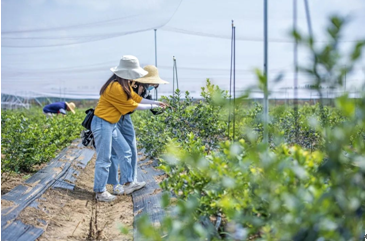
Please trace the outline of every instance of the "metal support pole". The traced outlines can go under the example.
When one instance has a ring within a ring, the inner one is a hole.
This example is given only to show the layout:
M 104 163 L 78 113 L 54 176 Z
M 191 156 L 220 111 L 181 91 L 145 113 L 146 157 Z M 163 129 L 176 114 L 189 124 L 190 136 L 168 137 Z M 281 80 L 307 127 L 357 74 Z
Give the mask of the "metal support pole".
M 178 75 L 177 66 L 176 58 L 174 58 L 174 63 L 175 71 L 176 79 L 177 89 L 179 89 Z
M 233 38 L 234 26 L 234 22 L 232 19 L 231 32 L 231 53 L 230 70 L 230 78 L 229 95 L 229 106 L 228 111 L 229 109 L 228 122 L 228 137 L 230 137 L 230 130 L 231 112 L 231 107 L 232 91 L 232 76 L 233 68 L 232 70 L 233 62 L 233 41 L 234 43 Z
M 308 0 L 304 0 L 306 14 L 308 27 L 309 35 L 309 36 L 313 38 L 313 34 L 311 20 L 310 12 L 309 11 Z
M 174 55 L 173 58 L 173 96 L 175 92 L 175 82 L 176 80 L 176 85 L 177 85 L 176 89 L 179 89 L 178 79 L 178 75 L 177 68 L 176 59 Z
M 155 88 L 155 100 L 159 99 L 158 98 L 158 88 Z
M 267 143 L 269 142 L 268 135 L 268 126 L 267 128 L 268 122 L 268 1 L 264 0 L 264 76 L 265 80 L 264 101 L 264 135 L 263 140 L 266 144 Z
M 155 65 L 157 68 L 157 29 L 154 29 L 155 39 Z
M 233 136 L 232 140 L 235 141 L 235 119 L 236 105 L 235 100 L 236 96 L 235 94 L 236 90 L 235 85 L 235 52 L 236 54 L 235 47 L 235 26 L 233 26 Z
M 172 78 L 173 82 L 172 80 L 173 86 L 173 91 L 172 95 L 174 96 L 175 90 L 175 58 L 173 55 L 173 80 Z
M 155 66 L 158 67 L 157 64 L 157 29 L 154 29 L 155 46 Z M 158 91 L 156 87 L 155 89 L 155 100 L 159 99 L 158 98 Z
M 298 96 L 298 41 L 299 40 L 295 39 L 294 46 L 294 98 L 293 103 L 294 107 L 294 111 L 295 131 L 295 137 L 297 141 L 298 139 L 299 134 L 298 115 L 298 106 L 297 102 Z M 297 0 L 293 0 L 293 32 L 297 31 Z
M 344 82 L 344 92 L 346 93 L 347 79 L 347 71 L 345 71 Z M 345 68 L 346 70 L 346 67 Z
M 42 107 L 43 106 L 41 102 L 36 98 L 34 100 Z

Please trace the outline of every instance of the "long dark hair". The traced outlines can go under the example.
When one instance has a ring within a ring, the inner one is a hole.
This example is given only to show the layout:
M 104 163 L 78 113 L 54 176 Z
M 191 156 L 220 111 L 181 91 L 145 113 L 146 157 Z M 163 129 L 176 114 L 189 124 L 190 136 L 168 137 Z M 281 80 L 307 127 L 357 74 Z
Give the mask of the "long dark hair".
M 121 86 L 127 95 L 127 99 L 128 101 L 131 97 L 131 91 L 130 87 L 129 80 L 121 78 L 114 74 L 113 74 L 102 87 L 100 91 L 100 95 L 103 95 L 107 88 L 112 82 L 117 81 Z

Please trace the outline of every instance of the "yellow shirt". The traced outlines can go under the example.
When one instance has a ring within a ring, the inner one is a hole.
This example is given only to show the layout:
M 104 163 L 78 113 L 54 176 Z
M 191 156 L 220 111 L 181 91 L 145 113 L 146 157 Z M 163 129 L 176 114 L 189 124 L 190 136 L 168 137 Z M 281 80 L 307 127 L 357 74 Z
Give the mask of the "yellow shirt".
M 132 90 L 130 86 L 131 94 L 131 98 L 127 101 L 127 95 L 120 84 L 117 82 L 113 82 L 107 87 L 105 91 L 101 96 L 93 114 L 111 123 L 117 123 L 121 117 L 121 116 L 126 114 L 136 109 L 139 103 L 141 102 L 142 98 Z

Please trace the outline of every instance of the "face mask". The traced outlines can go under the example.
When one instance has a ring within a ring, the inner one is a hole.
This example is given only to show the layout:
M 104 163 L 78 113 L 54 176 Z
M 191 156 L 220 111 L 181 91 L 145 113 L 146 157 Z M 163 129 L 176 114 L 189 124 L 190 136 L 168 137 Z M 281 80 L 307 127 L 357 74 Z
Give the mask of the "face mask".
M 154 88 L 154 86 L 148 86 L 147 89 L 149 91 L 153 90 Z

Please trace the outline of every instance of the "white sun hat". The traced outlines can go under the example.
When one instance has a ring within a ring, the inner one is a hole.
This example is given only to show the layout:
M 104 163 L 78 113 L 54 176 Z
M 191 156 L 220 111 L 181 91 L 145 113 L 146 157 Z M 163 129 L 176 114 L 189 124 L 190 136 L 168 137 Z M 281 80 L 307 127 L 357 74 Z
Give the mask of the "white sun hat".
M 140 67 L 139 61 L 135 56 L 129 55 L 124 55 L 120 60 L 119 65 L 115 67 L 110 68 L 111 71 L 115 74 L 121 78 L 125 79 L 130 80 L 136 79 L 144 76 L 148 74 L 148 72 L 144 70 L 144 69 Z

